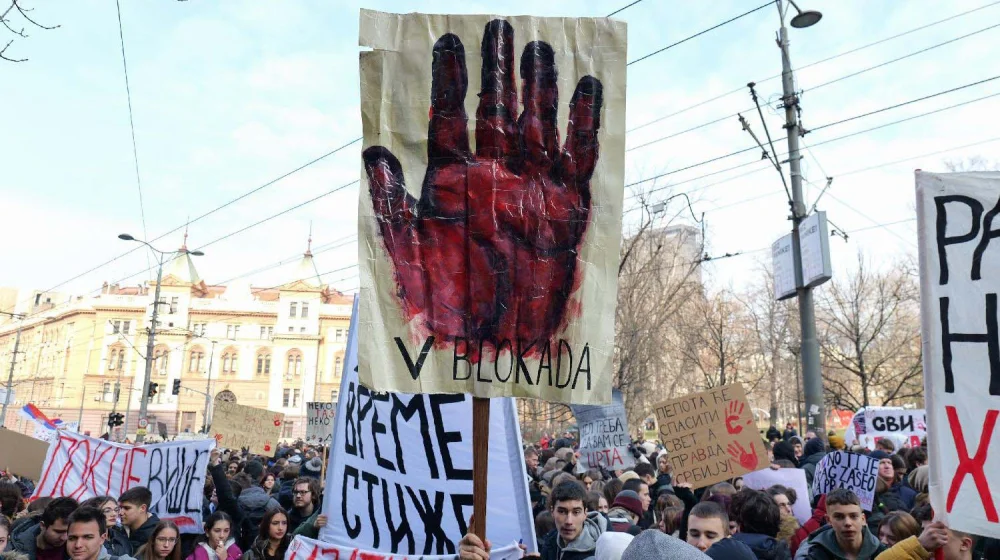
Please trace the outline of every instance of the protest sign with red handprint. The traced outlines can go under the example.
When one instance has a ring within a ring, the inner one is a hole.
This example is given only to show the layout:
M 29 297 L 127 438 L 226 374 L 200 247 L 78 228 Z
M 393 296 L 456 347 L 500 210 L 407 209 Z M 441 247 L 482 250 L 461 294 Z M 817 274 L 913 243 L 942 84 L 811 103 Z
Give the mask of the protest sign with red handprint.
M 361 381 L 382 390 L 410 392 L 472 392 L 481 396 L 522 395 L 577 402 L 600 402 L 609 399 L 614 309 L 620 223 L 624 101 L 624 25 L 610 20 L 575 20 L 522 17 L 489 20 L 479 16 L 396 15 L 362 11 L 362 43 L 376 50 L 361 54 L 362 106 L 366 148 L 362 156 L 365 190 L 361 197 L 362 326 Z M 479 61 L 466 54 L 467 43 L 480 45 Z M 436 42 L 419 47 L 425 37 L 438 37 Z M 468 121 L 474 103 L 475 123 Z

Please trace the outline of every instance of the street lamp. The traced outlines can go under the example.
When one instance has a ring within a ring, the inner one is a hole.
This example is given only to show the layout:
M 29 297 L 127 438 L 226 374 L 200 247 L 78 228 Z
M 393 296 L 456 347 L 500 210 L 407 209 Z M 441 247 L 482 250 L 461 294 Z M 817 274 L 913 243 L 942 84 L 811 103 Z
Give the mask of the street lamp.
M 795 8 L 798 14 L 793 17 L 790 22 L 792 27 L 800 29 L 810 27 L 818 22 L 822 19 L 822 15 L 819 11 L 810 10 L 802 11 L 793 0 L 789 0 L 790 4 Z
M 176 251 L 160 251 L 144 240 L 138 239 L 127 233 L 121 233 L 118 238 L 125 241 L 134 241 L 145 245 L 158 255 L 158 269 L 151 321 L 149 329 L 145 359 L 145 372 L 140 400 L 139 423 L 146 424 L 149 388 L 153 363 L 153 355 L 160 297 L 163 267 L 166 255 L 171 255 L 184 253 L 195 256 L 204 256 L 203 251 L 188 251 L 185 246 Z M 144 443 L 145 435 L 137 431 L 136 443 Z

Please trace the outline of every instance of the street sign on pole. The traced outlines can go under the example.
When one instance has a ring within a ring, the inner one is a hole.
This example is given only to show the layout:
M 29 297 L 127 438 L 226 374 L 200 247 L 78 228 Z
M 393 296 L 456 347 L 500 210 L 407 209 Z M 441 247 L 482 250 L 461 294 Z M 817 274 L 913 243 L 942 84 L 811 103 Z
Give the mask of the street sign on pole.
M 795 296 L 797 292 L 794 257 L 792 247 L 792 234 L 786 234 L 772 244 L 772 265 L 774 280 L 774 296 L 776 300 L 783 300 Z
M 148 422 L 147 418 L 143 416 L 138 419 L 138 428 L 144 430 L 148 427 Z

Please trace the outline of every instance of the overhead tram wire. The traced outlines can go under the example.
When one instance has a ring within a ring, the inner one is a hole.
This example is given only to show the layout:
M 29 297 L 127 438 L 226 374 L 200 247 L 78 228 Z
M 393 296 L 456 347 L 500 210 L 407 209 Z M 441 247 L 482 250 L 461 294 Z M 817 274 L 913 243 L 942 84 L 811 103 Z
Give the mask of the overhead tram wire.
M 609 18 L 634 6 L 642 2 L 644 0 L 634 0 L 634 1 L 612 12 L 605 17 Z

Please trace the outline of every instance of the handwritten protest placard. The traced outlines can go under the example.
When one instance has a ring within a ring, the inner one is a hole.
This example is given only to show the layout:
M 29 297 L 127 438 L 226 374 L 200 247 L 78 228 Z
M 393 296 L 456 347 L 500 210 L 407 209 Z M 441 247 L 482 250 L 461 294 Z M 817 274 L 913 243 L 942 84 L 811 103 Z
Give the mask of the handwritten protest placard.
M 337 406 L 336 402 L 329 403 L 319 402 L 308 402 L 306 405 L 307 416 L 306 437 L 305 441 L 310 444 L 327 446 L 331 444 Z
M 676 482 L 690 482 L 696 489 L 766 467 L 768 463 L 768 456 L 753 422 L 751 408 L 747 403 L 744 388 L 739 384 L 731 384 L 663 402 L 654 406 L 660 440 L 668 451 Z
M 746 487 L 758 490 L 765 490 L 775 485 L 781 485 L 795 491 L 796 499 L 792 507 L 795 518 L 801 523 L 805 523 L 811 516 L 809 488 L 806 479 L 804 470 L 796 468 L 786 468 L 776 469 L 766 468 L 743 475 L 743 480 Z
M 1000 249 L 996 246 L 999 226 L 997 216 L 1000 203 L 1000 173 L 967 173 L 939 174 L 916 171 L 916 187 L 920 264 L 924 389 L 928 425 L 929 496 L 935 515 L 953 529 L 985 536 L 1000 537 L 1000 455 L 997 440 L 997 422 L 1000 415 L 1000 335 L 997 292 L 1000 285 Z
M 170 519 L 180 527 L 183 533 L 200 533 L 202 529 L 202 510 L 209 455 L 216 443 L 212 440 L 200 440 L 181 442 L 171 442 L 138 446 L 124 445 L 61 430 L 58 439 L 50 444 L 33 497 L 71 497 L 80 501 L 99 495 L 117 496 L 134 486 L 146 486 L 152 494 L 152 503 L 148 510 L 163 519 Z
M 325 488 L 323 510 L 330 520 L 320 533 L 321 540 L 380 553 L 396 558 L 438 554 L 456 554 L 458 543 L 465 534 L 473 503 L 472 398 L 467 395 L 374 393 L 359 383 L 357 369 L 358 317 L 356 301 L 349 334 L 347 350 Z M 498 398 L 491 404 L 488 464 L 487 534 L 492 543 L 523 541 L 530 552 L 536 550 L 531 507 L 522 457 L 520 429 L 513 399 Z
M 211 434 L 220 447 L 235 450 L 246 448 L 252 453 L 270 457 L 275 453 L 283 424 L 284 414 L 223 401 L 216 401 L 212 419 Z
M 630 439 L 626 413 L 621 393 L 615 389 L 612 394 L 612 402 L 608 405 L 575 405 L 571 407 L 579 428 L 580 445 L 579 449 L 580 455 L 577 465 L 577 472 L 582 473 L 589 469 L 605 468 L 609 470 L 619 470 L 635 466 L 635 459 L 628 449 Z
M 0 450 L 3 450 L 3 456 L 0 460 L 0 470 L 8 471 L 20 476 L 34 480 L 38 478 L 48 451 L 48 444 L 44 442 L 8 429 L 0 429 Z
M 814 495 L 826 494 L 835 489 L 842 488 L 852 490 L 860 498 L 862 508 L 866 511 L 872 511 L 876 484 L 878 475 L 878 467 L 879 461 L 866 455 L 853 453 L 845 451 L 833 451 L 824 456 L 816 467 L 812 487 L 812 491 Z

